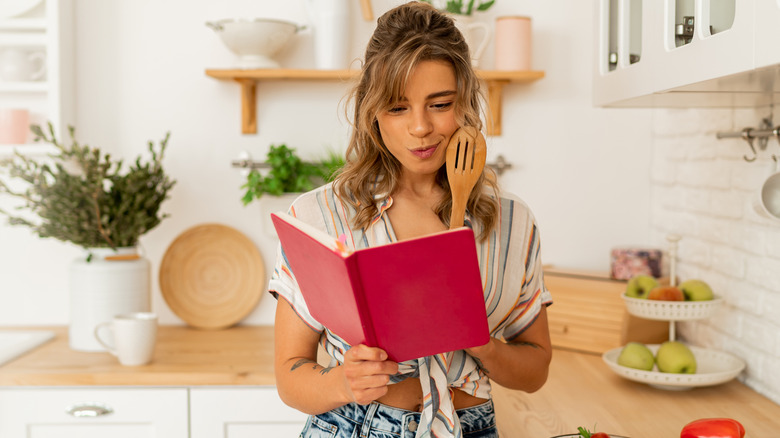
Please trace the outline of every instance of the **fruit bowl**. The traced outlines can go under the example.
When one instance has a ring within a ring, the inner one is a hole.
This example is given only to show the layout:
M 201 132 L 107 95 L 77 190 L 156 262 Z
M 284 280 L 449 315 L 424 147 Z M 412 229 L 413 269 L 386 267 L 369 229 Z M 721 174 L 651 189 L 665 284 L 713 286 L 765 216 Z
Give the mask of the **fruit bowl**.
M 713 300 L 703 301 L 666 301 L 635 298 L 622 295 L 629 313 L 635 316 L 647 319 L 672 321 L 695 320 L 711 317 L 714 312 L 722 303 L 723 299 L 716 295 Z
M 236 68 L 244 69 L 279 68 L 279 64 L 271 58 L 280 50 L 301 27 L 294 23 L 282 20 L 258 18 L 252 19 L 226 19 L 205 23 L 219 35 L 224 45 L 239 57 Z
M 705 386 L 710 386 L 724 383 L 736 377 L 746 366 L 743 360 L 729 353 L 692 346 L 688 346 L 696 358 L 697 366 L 697 372 L 693 374 L 685 374 L 665 373 L 658 371 L 655 366 L 651 372 L 622 366 L 617 363 L 617 359 L 623 347 L 619 347 L 603 353 L 602 359 L 615 373 L 624 378 L 649 385 L 660 389 L 673 390 L 682 390 Z M 660 345 L 656 344 L 646 345 L 655 355 Z

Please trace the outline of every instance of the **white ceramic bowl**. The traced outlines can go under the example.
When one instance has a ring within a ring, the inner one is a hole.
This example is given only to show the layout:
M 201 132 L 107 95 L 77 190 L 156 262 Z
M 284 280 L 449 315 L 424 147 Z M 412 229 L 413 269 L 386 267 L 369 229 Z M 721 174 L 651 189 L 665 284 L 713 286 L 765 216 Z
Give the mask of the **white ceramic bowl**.
M 682 321 L 703 319 L 711 317 L 723 302 L 723 298 L 716 296 L 711 300 L 705 301 L 668 301 L 644 299 L 635 298 L 622 295 L 626 305 L 628 313 L 645 319 Z
M 683 390 L 697 387 L 717 385 L 730 381 L 739 375 L 747 365 L 743 360 L 729 353 L 692 346 L 689 346 L 696 359 L 698 371 L 694 374 L 685 374 L 665 373 L 658 371 L 656 366 L 650 371 L 635 369 L 619 365 L 617 359 L 623 347 L 619 347 L 603 353 L 602 357 L 604 361 L 615 373 L 624 378 L 649 385 L 660 389 L 671 390 Z M 655 356 L 660 344 L 647 345 Z
M 219 35 L 223 43 L 234 53 L 239 57 L 235 68 L 247 69 L 280 68 L 279 64 L 271 58 L 279 51 L 301 27 L 292 22 L 274 19 L 256 18 L 252 19 L 226 19 L 205 23 Z

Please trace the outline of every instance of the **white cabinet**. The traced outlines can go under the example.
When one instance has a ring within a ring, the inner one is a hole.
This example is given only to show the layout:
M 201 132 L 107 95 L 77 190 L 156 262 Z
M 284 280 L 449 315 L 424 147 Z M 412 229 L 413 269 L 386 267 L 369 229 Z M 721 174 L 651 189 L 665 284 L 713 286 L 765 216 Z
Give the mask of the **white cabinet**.
M 780 3 L 776 0 L 595 0 L 597 33 L 593 76 L 594 104 L 598 106 L 633 107 L 743 107 L 769 104 L 780 89 L 780 81 L 774 80 L 772 72 L 755 72 L 760 68 L 780 63 L 780 50 L 775 46 L 780 39 Z
M 766 67 L 773 65 L 780 64 L 780 48 L 777 47 L 780 42 L 780 1 L 774 0 L 762 0 L 755 2 L 755 58 L 756 68 Z
M 74 97 L 75 85 L 74 79 L 73 12 L 72 0 L 39 0 L 38 4 L 30 10 L 8 16 L 0 11 L 0 56 L 9 51 L 21 52 L 28 56 L 35 53 L 44 55 L 45 62 L 45 72 L 42 78 L 20 77 L 0 78 L 0 108 L 27 109 L 30 113 L 30 123 L 44 125 L 51 120 L 60 138 L 67 132 L 67 126 L 75 123 Z M 41 152 L 42 146 L 27 144 L 17 149 L 21 151 Z M 8 155 L 15 145 L 0 145 L 0 155 Z M 14 8 L 13 1 L 9 8 Z
M 301 431 L 307 419 L 306 415 L 285 405 L 279 398 L 275 387 L 251 388 L 205 388 L 190 388 L 191 428 L 191 438 L 233 438 L 266 437 L 296 437 Z
M 140 438 L 147 437 L 188 438 L 188 397 L 187 388 L 158 389 L 54 389 L 26 388 L 22 389 L 0 389 L 0 437 L 17 438 Z
M 89 388 L 0 388 L 0 438 L 142 438 L 146 437 L 183 438 L 218 438 L 295 437 L 300 433 L 307 419 L 306 415 L 285 405 L 279 398 L 275 387 L 201 387 L 181 388 L 119 388 L 115 387 Z

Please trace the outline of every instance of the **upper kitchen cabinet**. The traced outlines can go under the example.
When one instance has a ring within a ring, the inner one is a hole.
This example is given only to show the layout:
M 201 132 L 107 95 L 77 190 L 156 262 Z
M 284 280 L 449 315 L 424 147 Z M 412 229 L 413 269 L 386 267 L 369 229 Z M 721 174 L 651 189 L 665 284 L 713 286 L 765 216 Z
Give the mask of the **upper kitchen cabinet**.
M 780 52 L 774 46 L 780 38 L 780 0 L 597 0 L 595 4 L 597 21 L 595 61 L 593 74 L 594 104 L 598 106 L 621 107 L 749 107 L 772 103 L 776 98 L 780 84 L 775 84 L 775 65 L 780 63 Z
M 755 58 L 756 68 L 760 68 L 780 64 L 780 48 L 777 47 L 780 42 L 780 0 L 762 0 L 760 1 L 755 1 L 755 15 L 756 19 L 755 26 Z
M 73 7 L 72 0 L 13 0 L 0 3 L 0 109 L 19 109 L 28 111 L 30 124 L 45 124 L 51 120 L 60 139 L 66 131 L 66 126 L 74 123 L 74 90 Z M 0 155 L 7 154 L 16 149 L 23 153 L 35 153 L 45 151 L 47 147 L 28 144 L 0 145 Z

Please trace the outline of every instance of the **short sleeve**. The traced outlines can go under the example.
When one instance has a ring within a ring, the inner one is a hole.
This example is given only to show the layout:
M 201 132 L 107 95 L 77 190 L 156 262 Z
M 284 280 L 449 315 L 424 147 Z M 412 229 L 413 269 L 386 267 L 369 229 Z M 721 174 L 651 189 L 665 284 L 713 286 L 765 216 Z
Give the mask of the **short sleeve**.
M 268 286 L 268 291 L 277 299 L 281 298 L 286 300 L 301 319 L 315 331 L 320 332 L 324 331 L 324 326 L 315 319 L 310 313 L 288 261 L 280 244 L 277 243 L 276 260 L 272 274 Z M 288 212 L 300 218 L 295 212 L 309 212 L 316 207 L 314 196 L 305 194 L 295 200 Z M 302 220 L 308 220 L 305 216 Z
M 315 331 L 320 332 L 324 331 L 324 326 L 320 323 L 311 315 L 286 258 L 280 244 L 277 247 L 277 254 L 275 266 L 269 282 L 269 292 L 277 299 L 281 298 L 286 300 L 301 319 Z
M 508 260 L 511 267 L 518 267 L 517 272 L 522 274 L 519 294 L 515 305 L 507 319 L 508 323 L 504 328 L 503 335 L 504 339 L 510 341 L 519 335 L 536 320 L 543 306 L 552 305 L 552 297 L 544 283 L 539 230 L 532 212 L 524 202 L 516 198 L 509 200 L 512 212 L 506 246 L 509 256 Z

